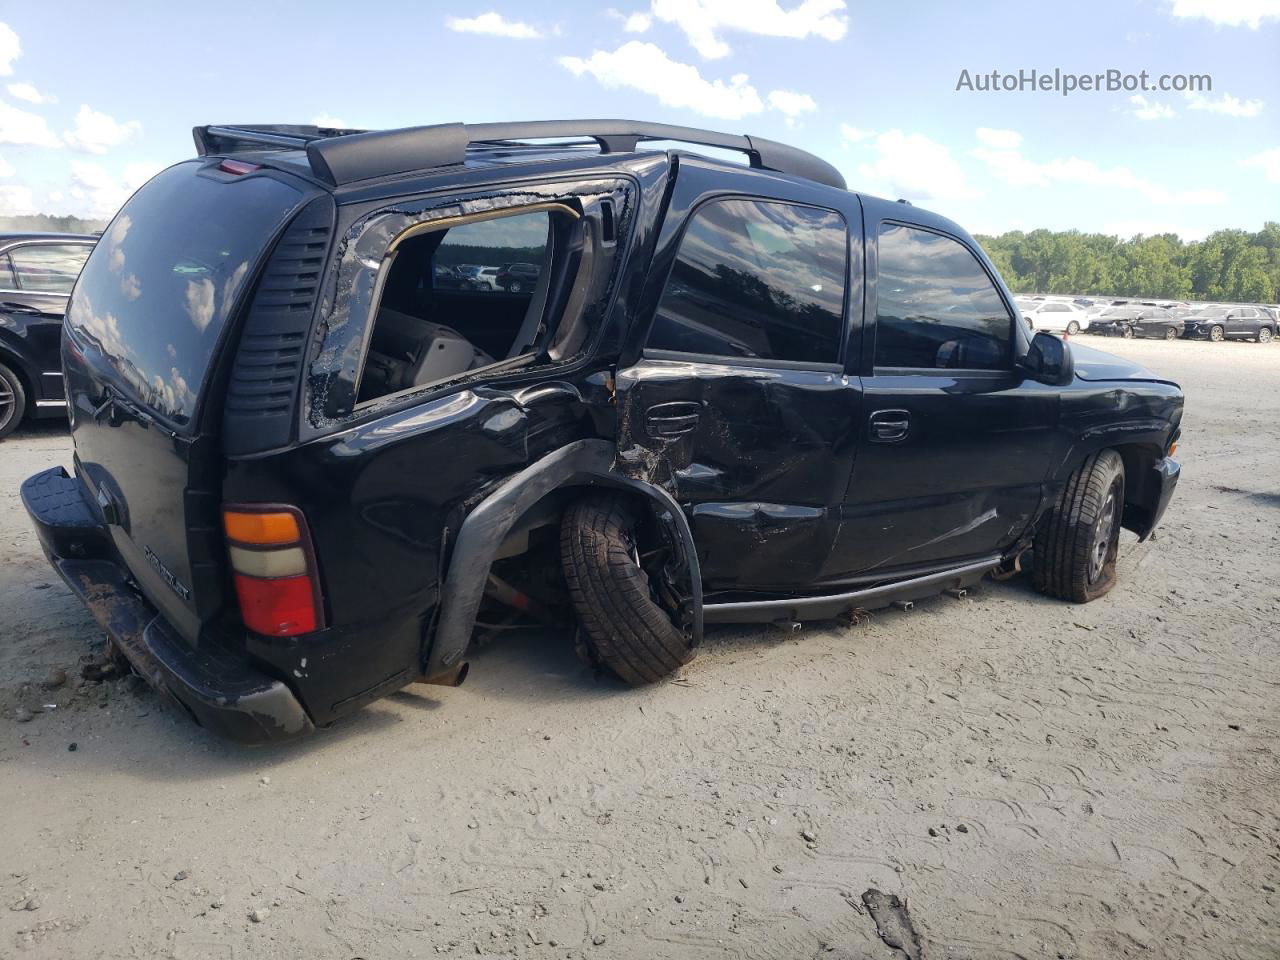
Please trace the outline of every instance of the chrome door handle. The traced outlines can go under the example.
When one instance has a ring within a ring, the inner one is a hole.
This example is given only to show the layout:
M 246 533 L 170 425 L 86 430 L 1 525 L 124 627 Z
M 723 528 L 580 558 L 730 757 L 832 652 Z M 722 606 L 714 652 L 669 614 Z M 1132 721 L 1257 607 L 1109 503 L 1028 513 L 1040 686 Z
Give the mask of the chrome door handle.
M 893 443 L 901 441 L 908 436 L 910 428 L 910 413 L 905 410 L 880 410 L 872 413 L 869 419 L 869 437 L 872 442 L 885 443 Z

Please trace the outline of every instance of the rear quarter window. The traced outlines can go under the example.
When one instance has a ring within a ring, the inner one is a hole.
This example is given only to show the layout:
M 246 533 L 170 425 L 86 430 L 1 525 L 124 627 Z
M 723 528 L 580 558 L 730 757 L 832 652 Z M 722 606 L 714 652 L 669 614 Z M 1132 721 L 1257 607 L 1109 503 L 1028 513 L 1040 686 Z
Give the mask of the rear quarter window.
M 223 331 L 262 254 L 299 204 L 300 191 L 278 180 L 259 175 L 230 180 L 203 175 L 198 161 L 170 167 L 145 185 L 121 209 L 90 256 L 72 296 L 65 321 L 68 333 L 97 370 L 145 407 L 179 428 L 193 423 L 201 389 L 212 366 Z

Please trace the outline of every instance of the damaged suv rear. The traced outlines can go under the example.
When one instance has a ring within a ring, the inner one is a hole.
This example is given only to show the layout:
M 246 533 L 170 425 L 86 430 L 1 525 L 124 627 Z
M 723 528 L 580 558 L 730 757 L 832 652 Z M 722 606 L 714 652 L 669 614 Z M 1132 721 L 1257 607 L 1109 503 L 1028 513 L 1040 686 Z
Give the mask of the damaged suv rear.
M 1145 537 L 1156 527 L 1176 484 L 1180 389 L 1120 360 L 1025 330 L 994 267 L 963 229 L 924 210 L 847 191 L 839 174 L 819 158 L 768 140 L 629 121 L 548 121 L 366 132 L 291 126 L 196 128 L 199 158 L 171 167 L 143 187 L 113 219 L 75 287 L 64 328 L 63 358 L 75 446 L 74 474 L 57 467 L 28 479 L 22 494 L 49 558 L 136 670 L 204 725 L 249 743 L 306 733 L 412 682 L 460 683 L 483 603 L 539 612 L 573 627 L 587 656 L 632 684 L 653 681 L 692 659 L 706 623 L 820 619 L 965 586 L 1033 551 L 1036 586 L 1063 599 L 1086 602 L 1112 587 L 1121 525 Z M 748 166 L 642 145 L 672 139 L 742 152 Z M 458 281 L 487 270 L 502 278 L 493 285 Z

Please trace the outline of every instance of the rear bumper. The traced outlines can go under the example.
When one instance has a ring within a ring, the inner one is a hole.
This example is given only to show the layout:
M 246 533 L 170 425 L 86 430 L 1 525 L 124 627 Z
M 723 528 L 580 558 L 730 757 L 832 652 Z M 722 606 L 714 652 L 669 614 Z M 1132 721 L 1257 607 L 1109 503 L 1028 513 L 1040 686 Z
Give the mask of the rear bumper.
M 198 723 L 229 739 L 252 744 L 288 738 L 313 731 L 315 725 L 288 686 L 259 671 L 233 652 L 211 648 L 192 649 L 135 587 L 126 567 L 117 559 L 110 535 L 80 480 L 58 466 L 28 478 L 21 487 L 22 498 L 48 560 L 141 675 L 178 704 Z

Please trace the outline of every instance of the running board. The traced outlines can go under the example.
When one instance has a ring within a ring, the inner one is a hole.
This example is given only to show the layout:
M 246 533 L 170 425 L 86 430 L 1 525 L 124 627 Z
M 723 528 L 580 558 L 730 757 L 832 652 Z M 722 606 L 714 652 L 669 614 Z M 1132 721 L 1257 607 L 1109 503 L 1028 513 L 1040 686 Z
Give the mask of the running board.
M 705 623 L 742 623 L 833 619 L 855 608 L 870 609 L 888 606 L 896 602 L 909 602 L 937 594 L 949 589 L 962 589 L 974 584 L 1003 561 L 1001 556 L 994 556 L 983 560 L 909 579 L 843 593 L 778 599 L 704 604 L 703 611 Z

